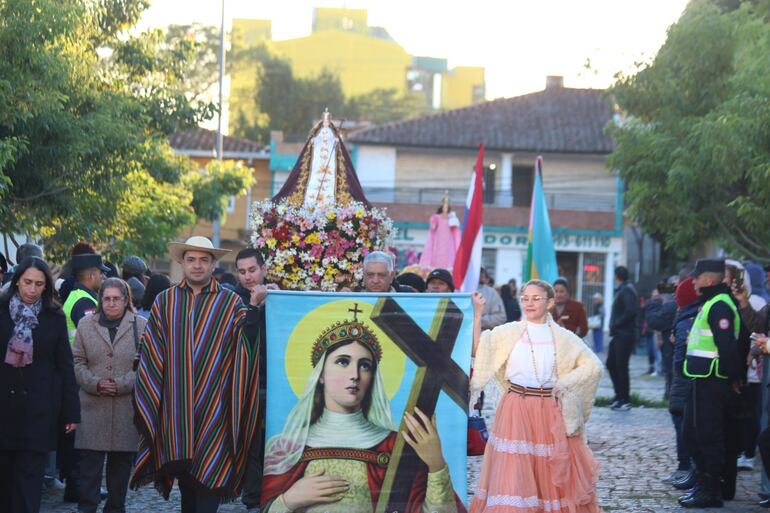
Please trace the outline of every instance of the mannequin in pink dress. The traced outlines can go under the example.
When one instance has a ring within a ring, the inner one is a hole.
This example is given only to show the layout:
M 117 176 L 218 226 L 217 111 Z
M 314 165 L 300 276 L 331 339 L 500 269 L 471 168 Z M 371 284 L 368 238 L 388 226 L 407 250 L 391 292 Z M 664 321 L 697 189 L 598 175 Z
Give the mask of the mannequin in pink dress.
M 461 240 L 460 222 L 449 204 L 449 198 L 445 196 L 441 206 L 436 213 L 430 217 L 430 226 L 428 236 L 420 260 L 420 265 L 435 268 L 452 269 L 456 252 Z

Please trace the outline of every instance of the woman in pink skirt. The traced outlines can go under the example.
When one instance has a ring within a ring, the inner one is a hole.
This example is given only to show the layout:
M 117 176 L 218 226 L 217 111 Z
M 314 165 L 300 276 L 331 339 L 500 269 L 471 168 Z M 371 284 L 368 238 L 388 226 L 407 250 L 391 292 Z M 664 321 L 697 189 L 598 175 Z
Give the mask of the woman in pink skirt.
M 520 300 L 525 320 L 506 324 L 480 333 L 480 322 L 484 298 L 474 293 L 474 370 L 471 382 L 472 404 L 487 382 L 493 379 L 504 394 L 497 410 L 493 428 L 486 446 L 481 473 L 469 513 L 600 512 L 594 486 L 598 477 L 598 465 L 584 438 L 584 424 L 590 414 L 602 369 L 599 359 L 576 335 L 555 323 L 547 312 L 554 304 L 554 290 L 546 281 L 532 280 L 523 286 Z

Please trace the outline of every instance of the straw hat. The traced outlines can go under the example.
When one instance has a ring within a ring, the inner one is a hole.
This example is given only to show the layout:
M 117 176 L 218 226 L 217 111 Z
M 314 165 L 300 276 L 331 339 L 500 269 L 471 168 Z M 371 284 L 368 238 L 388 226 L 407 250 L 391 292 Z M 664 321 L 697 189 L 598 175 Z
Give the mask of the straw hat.
M 211 253 L 215 260 L 219 260 L 223 256 L 230 252 L 230 250 L 218 248 L 215 248 L 212 243 L 208 238 L 200 236 L 194 236 L 187 239 L 184 243 L 176 242 L 172 242 L 168 243 L 168 247 L 170 255 L 174 260 L 180 263 L 182 262 L 185 251 L 197 251 L 206 252 Z

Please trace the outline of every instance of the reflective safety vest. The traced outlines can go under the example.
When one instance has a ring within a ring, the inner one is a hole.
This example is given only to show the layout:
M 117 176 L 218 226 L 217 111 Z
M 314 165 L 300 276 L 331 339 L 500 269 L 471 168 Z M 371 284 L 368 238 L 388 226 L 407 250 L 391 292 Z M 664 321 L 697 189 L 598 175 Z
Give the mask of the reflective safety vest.
M 72 319 L 72 310 L 75 304 L 81 299 L 86 298 L 92 301 L 95 307 L 97 302 L 90 293 L 82 289 L 76 288 L 71 291 L 62 307 L 66 317 L 66 322 L 68 331 L 69 341 L 71 345 L 74 344 L 76 329 L 76 325 Z
M 707 378 L 713 375 L 722 379 L 727 379 L 727 376 L 721 374 L 719 366 L 719 354 L 708 320 L 709 311 L 714 304 L 720 301 L 725 302 L 733 312 L 734 326 L 734 333 L 737 341 L 740 330 L 740 317 L 736 308 L 728 294 L 722 293 L 715 296 L 706 302 L 695 319 L 687 340 L 686 357 L 684 364 L 684 374 L 691 378 Z

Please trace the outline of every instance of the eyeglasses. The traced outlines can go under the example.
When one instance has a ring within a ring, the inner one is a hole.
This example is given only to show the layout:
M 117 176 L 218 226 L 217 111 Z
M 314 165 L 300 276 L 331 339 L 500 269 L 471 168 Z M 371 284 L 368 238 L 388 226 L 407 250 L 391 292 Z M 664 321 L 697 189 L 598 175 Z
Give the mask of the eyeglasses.
M 534 303 L 538 302 L 542 300 L 546 300 L 548 299 L 547 297 L 535 295 L 536 296 L 520 296 L 519 300 L 520 300 L 521 303 Z
M 117 304 L 121 303 L 125 301 L 125 298 L 121 297 L 102 297 L 102 302 L 106 304 Z

